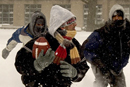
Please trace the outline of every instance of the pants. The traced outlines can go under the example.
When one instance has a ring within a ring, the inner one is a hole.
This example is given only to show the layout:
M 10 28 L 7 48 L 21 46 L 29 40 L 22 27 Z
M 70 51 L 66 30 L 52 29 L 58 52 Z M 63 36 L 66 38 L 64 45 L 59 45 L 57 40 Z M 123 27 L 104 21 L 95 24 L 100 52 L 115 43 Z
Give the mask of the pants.
M 115 74 L 112 72 L 111 71 L 105 74 L 102 74 L 101 70 L 100 72 L 100 69 L 93 65 L 91 65 L 92 70 L 95 76 L 95 80 L 93 84 L 93 87 L 107 87 L 109 83 L 110 85 L 110 87 L 126 87 L 125 78 L 123 71 L 123 69 L 119 75 Z

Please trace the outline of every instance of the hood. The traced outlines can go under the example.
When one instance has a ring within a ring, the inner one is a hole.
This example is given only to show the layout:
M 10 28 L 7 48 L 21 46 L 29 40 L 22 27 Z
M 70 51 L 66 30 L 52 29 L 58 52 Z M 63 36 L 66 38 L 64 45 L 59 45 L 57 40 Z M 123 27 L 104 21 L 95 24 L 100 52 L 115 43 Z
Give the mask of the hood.
M 112 20 L 112 16 L 116 10 L 121 10 L 125 15 L 124 9 L 121 5 L 117 4 L 113 5 L 113 6 L 110 10 L 109 15 L 109 19 Z
M 32 35 L 35 36 L 34 31 L 34 29 L 33 29 L 38 18 L 40 18 L 44 19 L 44 24 L 45 26 L 43 32 L 46 31 L 47 31 L 47 26 L 46 19 L 45 15 L 41 12 L 39 11 L 38 11 L 34 12 L 34 14 L 32 16 L 29 27 L 29 30 Z
M 54 36 L 55 31 L 64 23 L 70 19 L 71 18 L 76 16 L 68 10 L 59 6 L 60 5 L 56 5 L 51 8 L 50 17 L 50 24 L 49 29 L 48 29 L 50 34 L 53 36 Z

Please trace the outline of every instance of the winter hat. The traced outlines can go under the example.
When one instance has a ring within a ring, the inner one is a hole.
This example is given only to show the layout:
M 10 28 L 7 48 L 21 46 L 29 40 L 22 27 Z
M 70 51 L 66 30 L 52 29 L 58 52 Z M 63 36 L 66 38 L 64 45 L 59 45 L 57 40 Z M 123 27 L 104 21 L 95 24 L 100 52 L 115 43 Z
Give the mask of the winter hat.
M 33 29 L 38 18 L 39 19 L 44 19 L 44 30 L 42 31 L 47 31 L 47 26 L 46 19 L 45 15 L 41 12 L 39 11 L 35 11 L 32 15 L 30 22 L 28 31 L 29 31 L 32 36 L 35 36 L 34 29 Z
M 124 12 L 125 14 L 124 9 L 121 5 L 118 4 L 117 4 L 113 5 L 113 6 L 110 10 L 109 14 L 109 18 L 111 21 L 114 13 L 115 12 L 118 10 L 122 11 L 123 13 L 122 12 L 123 16 L 124 19 Z
M 112 18 L 113 17 L 117 15 L 122 17 L 123 19 L 124 17 L 124 13 L 120 10 L 116 10 L 113 14 Z
M 53 36 L 54 36 L 55 31 L 64 23 L 73 17 L 76 17 L 73 13 L 66 9 L 58 5 L 54 5 L 51 9 L 50 16 L 50 25 L 48 29 L 50 34 Z
M 38 18 L 36 22 L 36 24 L 44 24 L 44 19 L 42 18 Z
M 66 22 L 61 25 L 61 27 L 65 27 L 70 25 L 76 22 L 76 17 L 73 17 Z

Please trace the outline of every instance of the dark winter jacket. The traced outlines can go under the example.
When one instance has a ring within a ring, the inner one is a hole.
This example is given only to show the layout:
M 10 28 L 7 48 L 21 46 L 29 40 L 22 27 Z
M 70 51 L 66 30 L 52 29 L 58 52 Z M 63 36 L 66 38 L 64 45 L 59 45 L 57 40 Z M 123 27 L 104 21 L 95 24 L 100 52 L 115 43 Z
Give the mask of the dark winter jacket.
M 82 61 L 75 65 L 73 65 L 77 70 L 78 71 L 78 75 L 74 78 L 72 79 L 65 77 L 62 76 L 59 70 L 61 68 L 57 65 L 52 63 L 53 64 L 51 64 L 40 73 L 35 70 L 33 63 L 35 59 L 32 57 L 32 53 L 27 50 L 24 48 L 23 48 L 19 50 L 16 57 L 15 65 L 18 72 L 22 75 L 22 79 L 23 83 L 26 87 L 38 87 L 38 84 L 40 84 L 44 87 L 70 87 L 71 83 L 71 81 L 81 81 L 87 71 L 89 67 L 87 65 L 86 60 L 84 61 Z M 59 44 L 58 41 L 54 38 L 48 33 L 47 32 L 46 36 L 45 36 L 49 43 L 53 51 L 54 49 L 54 51 L 58 48 Z M 33 45 L 34 41 L 38 38 L 36 38 L 32 40 L 25 45 L 27 47 L 32 50 Z M 76 46 L 79 51 L 80 49 L 80 45 L 76 39 L 71 40 L 73 41 L 73 42 Z M 69 49 L 67 49 L 67 58 L 64 60 L 67 61 L 69 63 L 71 63 L 69 53 Z
M 122 68 L 126 66 L 128 62 L 130 51 L 129 43 L 130 39 L 130 22 L 126 19 L 123 26 L 117 29 L 116 27 L 111 27 L 114 26 L 109 23 L 106 23 L 103 27 L 94 31 L 84 42 L 82 46 L 82 50 L 84 50 L 84 54 L 88 62 L 89 61 L 91 64 L 95 58 L 99 58 L 104 65 L 105 66 L 110 69 L 111 69 L 117 73 L 119 73 L 122 69 Z

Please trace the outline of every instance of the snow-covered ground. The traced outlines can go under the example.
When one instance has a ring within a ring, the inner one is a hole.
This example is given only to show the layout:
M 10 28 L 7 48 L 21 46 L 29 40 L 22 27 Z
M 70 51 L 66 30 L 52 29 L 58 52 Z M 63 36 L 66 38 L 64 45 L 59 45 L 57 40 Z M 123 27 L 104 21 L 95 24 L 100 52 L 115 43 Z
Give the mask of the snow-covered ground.
M 14 64 L 15 60 L 15 56 L 17 52 L 22 46 L 22 44 L 18 44 L 12 51 L 8 57 L 7 59 L 3 59 L 1 55 L 2 55 L 2 49 L 6 46 L 7 40 L 11 37 L 12 33 L 16 30 L 14 29 L 0 29 L 0 87 L 24 87 L 24 85 L 23 85 L 21 80 L 21 76 L 16 70 Z M 94 80 L 94 76 L 92 72 L 91 67 L 86 74 L 86 75 L 82 81 L 77 83 L 73 83 L 71 87 L 92 87 L 93 82 Z M 81 44 L 82 44 L 82 43 L 91 33 L 92 32 L 88 32 L 80 31 L 82 32 L 77 32 L 77 33 L 76 37 Z M 129 81 L 130 79 L 129 75 L 130 71 L 130 64 L 129 64 L 124 68 L 124 72 L 126 77 L 126 81 L 127 87 L 129 87 L 130 85 Z M 88 64 L 89 66 L 91 65 L 89 64 Z

